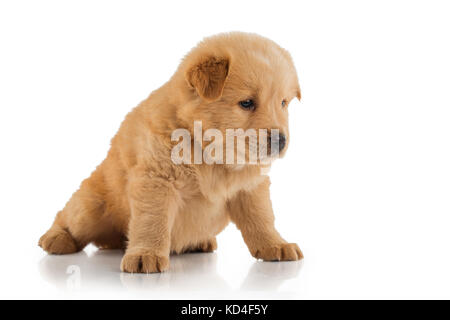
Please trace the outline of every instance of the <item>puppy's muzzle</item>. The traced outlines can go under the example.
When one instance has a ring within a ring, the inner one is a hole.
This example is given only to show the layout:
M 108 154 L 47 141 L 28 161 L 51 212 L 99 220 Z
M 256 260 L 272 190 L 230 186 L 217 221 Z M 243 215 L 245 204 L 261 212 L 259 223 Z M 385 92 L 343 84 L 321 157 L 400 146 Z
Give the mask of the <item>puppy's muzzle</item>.
M 280 154 L 285 147 L 286 145 L 286 138 L 284 134 L 280 133 L 279 134 L 272 137 L 270 136 L 266 139 L 268 139 L 268 144 L 272 150 L 272 147 L 276 153 Z

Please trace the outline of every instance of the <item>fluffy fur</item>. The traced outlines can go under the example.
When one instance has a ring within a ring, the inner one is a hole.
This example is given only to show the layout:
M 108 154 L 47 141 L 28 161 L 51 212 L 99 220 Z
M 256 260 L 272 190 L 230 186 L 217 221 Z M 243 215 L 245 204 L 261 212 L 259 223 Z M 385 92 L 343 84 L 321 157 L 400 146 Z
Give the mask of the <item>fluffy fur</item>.
M 283 108 L 280 104 L 284 98 L 287 103 L 295 97 L 300 98 L 300 91 L 294 66 L 289 53 L 270 40 L 253 34 L 239 33 L 226 33 L 205 39 L 187 55 L 171 79 L 127 115 L 111 144 L 107 157 L 81 185 L 57 216 L 52 226 L 39 240 L 39 245 L 50 254 L 66 254 L 80 251 L 91 242 L 101 248 L 126 248 L 120 270 L 127 272 L 160 272 L 169 269 L 169 254 L 193 251 L 214 251 L 217 246 L 215 237 L 232 221 L 239 228 L 251 254 L 257 258 L 265 260 L 297 260 L 303 257 L 297 245 L 285 241 L 274 228 L 274 219 L 269 192 L 270 179 L 261 173 L 261 165 L 243 165 L 174 164 L 170 159 L 172 145 L 171 134 L 174 129 L 185 128 L 192 132 L 194 120 L 202 120 L 203 129 L 216 128 L 224 133 L 227 128 L 279 129 L 289 142 L 287 106 Z M 237 103 L 250 97 L 256 101 L 257 107 L 252 111 L 242 109 Z

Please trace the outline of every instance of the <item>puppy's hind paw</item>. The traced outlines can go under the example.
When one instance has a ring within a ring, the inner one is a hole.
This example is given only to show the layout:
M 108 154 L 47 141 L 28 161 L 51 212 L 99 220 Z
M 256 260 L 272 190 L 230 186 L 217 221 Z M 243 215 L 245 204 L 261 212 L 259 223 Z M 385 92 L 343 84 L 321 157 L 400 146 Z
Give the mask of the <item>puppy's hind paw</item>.
M 197 253 L 204 252 L 206 253 L 215 251 L 217 248 L 217 243 L 216 238 L 212 238 L 212 239 L 207 240 L 199 243 L 195 245 L 191 246 L 186 249 L 181 252 L 183 253 Z
M 56 229 L 52 228 L 46 232 L 40 239 L 38 245 L 46 251 L 51 254 L 68 254 L 78 252 L 79 250 L 73 238 L 68 232 L 63 229 Z
M 216 238 L 213 238 L 211 239 L 200 243 L 197 248 L 196 248 L 198 252 L 212 252 L 216 250 L 217 248 L 217 243 Z
M 303 255 L 300 249 L 297 244 L 293 243 L 283 243 L 285 244 L 280 244 L 261 248 L 256 250 L 252 253 L 255 258 L 264 260 L 265 261 L 294 261 L 302 259 Z
M 121 262 L 121 271 L 129 273 L 157 273 L 165 271 L 169 269 L 169 257 L 161 256 L 149 253 L 126 253 Z

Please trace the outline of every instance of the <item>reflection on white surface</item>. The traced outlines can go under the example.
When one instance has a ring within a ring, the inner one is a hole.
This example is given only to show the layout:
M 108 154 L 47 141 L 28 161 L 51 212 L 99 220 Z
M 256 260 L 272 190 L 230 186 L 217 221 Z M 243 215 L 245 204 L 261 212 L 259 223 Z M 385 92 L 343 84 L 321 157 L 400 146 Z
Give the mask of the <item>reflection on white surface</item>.
M 228 292 L 233 290 L 217 271 L 217 253 L 194 253 L 171 256 L 170 271 L 158 274 L 130 274 L 120 272 L 119 268 L 121 259 L 124 251 L 118 250 L 98 250 L 89 255 L 85 251 L 75 254 L 58 256 L 54 255 L 47 255 L 39 263 L 39 270 L 43 279 L 61 289 L 68 290 L 78 289 L 85 290 L 105 289 L 112 288 L 139 290 L 151 290 L 155 289 L 173 291 L 213 291 Z M 262 291 L 260 290 L 276 291 L 285 281 L 297 277 L 302 264 L 301 262 L 266 262 L 256 261 L 250 267 L 240 289 L 244 291 L 253 290 Z
M 247 275 L 241 287 L 242 290 L 270 290 L 274 291 L 278 289 L 285 280 L 296 278 L 301 268 L 303 260 L 299 261 L 283 262 L 268 262 L 258 261 L 254 262 Z

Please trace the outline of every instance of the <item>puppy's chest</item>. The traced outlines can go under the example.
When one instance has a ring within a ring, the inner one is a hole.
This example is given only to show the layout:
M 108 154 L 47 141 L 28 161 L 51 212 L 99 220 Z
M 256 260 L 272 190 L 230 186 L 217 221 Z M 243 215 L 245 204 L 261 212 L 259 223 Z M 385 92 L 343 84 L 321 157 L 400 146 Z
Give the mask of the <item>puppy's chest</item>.
M 220 232 L 227 225 L 229 220 L 226 208 L 226 202 L 230 195 L 229 191 L 222 187 L 216 186 L 211 186 L 207 187 L 199 183 L 197 179 L 193 179 L 181 192 L 180 195 L 182 199 L 181 206 L 176 214 L 172 231 L 172 250 L 176 252 L 181 252 L 184 247 L 212 238 Z
M 172 246 L 174 251 L 178 251 L 187 245 L 213 237 L 219 233 L 229 223 L 229 217 L 226 208 L 226 204 L 228 200 L 232 200 L 240 190 L 246 190 L 257 185 L 260 179 L 253 179 L 247 180 L 230 178 L 223 175 L 198 175 L 193 179 L 184 184 L 180 194 L 182 200 L 182 204 L 176 216 L 172 232 Z
M 223 172 L 211 170 L 198 175 L 193 179 L 191 180 L 185 193 L 187 202 L 193 205 L 197 204 L 199 202 L 205 202 L 201 205 L 207 205 L 208 202 L 212 206 L 221 205 L 225 204 L 227 200 L 231 200 L 241 191 L 249 191 L 256 187 L 260 183 L 264 180 L 264 176 L 244 174 L 240 172 L 223 173 Z

